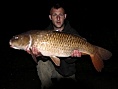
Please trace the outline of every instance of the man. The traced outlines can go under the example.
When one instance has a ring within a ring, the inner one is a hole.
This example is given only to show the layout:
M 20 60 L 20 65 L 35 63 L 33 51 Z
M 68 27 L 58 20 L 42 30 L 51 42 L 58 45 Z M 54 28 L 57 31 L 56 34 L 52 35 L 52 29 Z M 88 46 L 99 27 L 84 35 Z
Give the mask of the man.
M 75 79 L 76 68 L 75 67 L 75 61 L 78 59 L 74 57 L 81 57 L 81 53 L 79 53 L 79 51 L 75 49 L 73 53 L 72 52 L 72 57 L 66 58 L 61 58 L 61 62 L 59 67 L 54 64 L 52 64 L 54 63 L 50 61 L 48 57 L 48 60 L 46 57 L 46 60 L 42 59 L 43 60 L 39 60 L 37 67 L 38 74 L 42 84 L 42 88 L 51 86 L 52 85 L 52 81 L 51 78 L 56 78 L 58 79 L 66 77 L 66 78 L 70 78 Z M 67 15 L 65 12 L 64 8 L 61 6 L 59 5 L 61 4 L 57 4 L 55 5 L 51 8 L 49 18 L 51 21 L 50 25 L 45 29 L 49 30 L 53 30 L 56 31 L 65 32 L 73 34 L 77 34 L 78 36 L 78 32 L 71 27 L 69 23 L 66 19 Z M 34 54 L 38 56 L 42 54 L 39 52 L 38 52 L 34 47 L 32 50 Z
M 64 8 L 61 6 L 59 5 L 61 4 L 57 4 L 51 8 L 49 18 L 51 21 L 50 25 L 45 29 L 52 30 L 53 29 L 54 31 L 67 32 L 65 33 L 77 34 L 78 36 L 78 32 L 71 27 L 69 23 L 66 19 L 67 14 L 65 12 Z M 62 75 L 66 77 L 66 76 L 70 76 L 74 74 L 76 70 L 75 67 L 75 63 L 74 62 L 78 59 L 76 58 L 63 58 L 63 60 L 61 60 L 61 66 L 57 68 L 58 67 L 55 67 L 58 72 Z M 81 55 L 82 54 L 78 53 L 79 52 L 75 50 L 75 52 L 73 52 L 72 56 L 76 56 L 80 57 Z

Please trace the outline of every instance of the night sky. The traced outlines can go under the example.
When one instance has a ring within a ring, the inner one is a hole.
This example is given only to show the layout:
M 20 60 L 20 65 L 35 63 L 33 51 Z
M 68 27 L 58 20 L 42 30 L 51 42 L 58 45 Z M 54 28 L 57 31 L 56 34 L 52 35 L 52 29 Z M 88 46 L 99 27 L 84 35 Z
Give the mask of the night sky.
M 59 1 L 64 4 L 66 12 L 67 12 L 67 18 L 69 21 L 72 27 L 76 29 L 82 37 L 84 37 L 91 43 L 102 47 L 107 49 L 113 53 L 113 56 L 108 60 L 104 62 L 105 64 L 105 68 L 104 68 L 102 73 L 97 73 L 92 67 L 91 69 L 92 64 L 87 60 L 80 61 L 79 67 L 78 70 L 78 83 L 76 86 L 80 89 L 86 88 L 87 89 L 118 89 L 118 57 L 118 46 L 117 48 L 118 42 L 118 17 L 117 11 L 118 11 L 117 7 L 116 2 L 110 1 L 103 2 L 103 1 L 94 2 L 87 0 L 83 0 L 63 1 L 59 0 Z M 0 80 L 2 87 L 1 89 L 40 89 L 40 81 L 37 74 L 36 65 L 31 56 L 25 52 L 16 50 L 9 47 L 9 41 L 12 36 L 32 29 L 44 29 L 49 25 L 50 21 L 48 17 L 49 13 L 50 7 L 53 3 L 57 2 L 58 0 L 40 0 L 39 2 L 28 2 L 30 1 L 24 2 L 12 2 L 10 1 L 6 2 L 2 2 L 3 6 L 1 10 L 1 31 L 0 36 L 1 44 L 1 52 L 0 73 L 1 77 Z

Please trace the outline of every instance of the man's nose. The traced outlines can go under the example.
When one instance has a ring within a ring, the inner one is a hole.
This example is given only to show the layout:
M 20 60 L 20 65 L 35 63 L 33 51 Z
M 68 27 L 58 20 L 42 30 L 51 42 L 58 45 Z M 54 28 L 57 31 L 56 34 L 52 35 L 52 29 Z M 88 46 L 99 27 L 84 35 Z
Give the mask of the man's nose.
M 57 16 L 57 20 L 60 20 L 60 16 Z

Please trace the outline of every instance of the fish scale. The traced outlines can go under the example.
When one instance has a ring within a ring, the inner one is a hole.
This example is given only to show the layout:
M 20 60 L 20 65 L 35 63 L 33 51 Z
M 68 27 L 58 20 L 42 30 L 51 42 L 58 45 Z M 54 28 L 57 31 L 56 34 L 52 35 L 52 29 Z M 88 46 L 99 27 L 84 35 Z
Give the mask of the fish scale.
M 70 56 L 72 51 L 76 48 L 77 50 L 77 47 L 73 48 L 71 47 L 75 44 L 76 46 L 77 44 L 76 45 L 74 41 L 74 40 L 69 39 L 65 39 L 65 35 L 63 34 L 56 33 L 52 35 L 50 34 L 51 35 L 46 35 L 46 37 L 43 37 L 49 40 L 48 41 L 46 40 L 48 49 L 53 50 L 51 51 L 52 55 L 54 55 L 58 54 L 58 57 L 60 53 L 61 54 L 60 57 L 65 57 L 61 55 L 63 54 L 61 53 L 63 53 L 64 56 L 64 52 L 66 57 L 68 53 L 68 56 Z M 61 40 L 56 40 L 60 38 L 61 38 Z M 73 45 L 68 45 L 71 43 Z M 44 38 L 43 41 L 45 41 Z M 43 49 L 44 47 L 45 46 L 42 47 Z M 40 45 L 38 46 L 41 47 Z M 41 43 L 37 43 L 39 44 Z M 71 41 L 68 41 L 69 40 Z
M 43 56 L 49 56 L 55 64 L 55 65 L 60 66 L 60 59 L 57 57 L 70 57 L 74 50 L 77 50 L 83 54 L 81 55 L 89 55 L 94 66 L 97 71 L 100 72 L 104 66 L 103 60 L 105 60 L 110 59 L 110 58 L 112 55 L 113 54 L 109 51 L 103 48 L 92 44 L 86 41 L 85 39 L 78 35 L 74 35 L 67 33 L 54 31 L 46 30 L 30 30 L 30 31 L 22 33 L 23 34 L 19 34 L 15 36 L 14 36 L 11 38 L 9 43 L 12 48 L 16 49 L 25 50 L 25 51 L 28 50 L 33 51 L 31 50 L 33 47 L 39 51 Z M 30 52 L 32 53 L 34 52 Z M 33 57 L 34 59 L 34 56 Z

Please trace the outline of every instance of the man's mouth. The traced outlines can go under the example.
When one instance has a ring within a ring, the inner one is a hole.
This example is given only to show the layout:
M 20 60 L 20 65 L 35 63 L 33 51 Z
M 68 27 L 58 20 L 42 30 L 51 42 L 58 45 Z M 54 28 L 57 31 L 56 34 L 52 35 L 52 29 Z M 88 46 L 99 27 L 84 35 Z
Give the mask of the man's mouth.
M 62 23 L 60 22 L 55 22 L 58 23 Z

